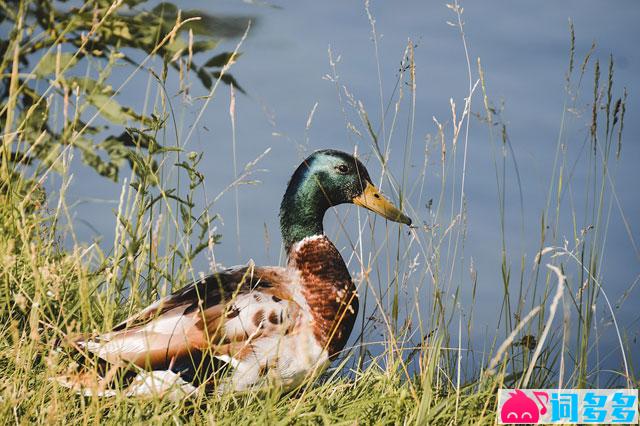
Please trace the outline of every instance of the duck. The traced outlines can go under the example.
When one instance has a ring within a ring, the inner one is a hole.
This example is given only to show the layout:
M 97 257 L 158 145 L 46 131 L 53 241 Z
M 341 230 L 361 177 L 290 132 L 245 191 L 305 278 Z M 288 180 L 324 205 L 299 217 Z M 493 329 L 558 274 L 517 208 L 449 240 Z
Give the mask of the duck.
M 108 376 L 115 367 L 139 372 L 130 385 L 129 394 L 146 393 L 150 388 L 148 383 L 177 384 L 192 389 L 198 384 L 214 385 L 218 391 L 246 391 L 276 385 L 286 390 L 294 389 L 305 381 L 323 372 L 343 349 L 353 329 L 359 308 L 357 291 L 348 269 L 338 249 L 323 232 L 323 217 L 331 207 L 347 203 L 363 207 L 389 220 L 410 226 L 412 221 L 375 186 L 366 168 L 358 158 L 342 151 L 327 149 L 314 152 L 299 165 L 291 177 L 281 202 L 279 218 L 287 266 L 257 266 L 252 263 L 219 271 L 196 281 L 159 300 L 123 321 L 108 332 L 75 340 L 74 348 L 106 365 L 99 388 L 104 390 Z M 60 383 L 73 389 L 87 388 L 87 378 L 61 376 Z M 222 370 L 226 371 L 222 379 L 218 379 Z

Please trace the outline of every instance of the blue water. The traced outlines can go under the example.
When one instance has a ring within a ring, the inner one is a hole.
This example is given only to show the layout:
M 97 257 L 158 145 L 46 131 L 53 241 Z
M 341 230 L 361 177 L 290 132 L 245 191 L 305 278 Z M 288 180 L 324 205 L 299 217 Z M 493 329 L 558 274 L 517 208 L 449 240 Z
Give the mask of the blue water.
M 209 2 L 184 1 L 177 5 L 186 9 L 203 8 L 213 14 L 245 15 L 254 18 L 252 29 L 241 49 L 243 55 L 231 70 L 248 95 L 237 94 L 237 162 L 240 168 L 270 147 L 271 151 L 257 167 L 267 170 L 254 176 L 262 182 L 238 187 L 239 235 L 237 229 L 235 192 L 226 193 L 210 210 L 223 218 L 216 229 L 223 234 L 222 244 L 215 248 L 216 260 L 226 265 L 244 263 L 251 257 L 258 264 L 278 264 L 280 257 L 277 212 L 288 178 L 304 154 L 320 148 L 336 148 L 370 157 L 372 149 L 366 132 L 361 138 L 346 128 L 346 120 L 364 130 L 353 108 L 340 103 L 335 84 L 324 76 L 332 73 L 327 50 L 341 58 L 337 65 L 338 85 L 344 85 L 365 106 L 376 129 L 381 131 L 380 92 L 371 28 L 362 2 L 272 2 L 276 7 L 229 1 Z M 518 282 L 521 256 L 524 252 L 527 281 L 540 240 L 540 217 L 546 202 L 565 96 L 564 88 L 569 46 L 568 20 L 572 18 L 576 29 L 576 61 L 579 65 L 594 39 L 599 44 L 593 55 L 603 63 L 603 81 L 610 52 L 616 62 L 615 93 L 619 95 L 624 85 L 629 91 L 622 157 L 612 172 L 616 192 L 635 241 L 640 241 L 640 200 L 638 192 L 640 150 L 639 97 L 640 58 L 638 54 L 640 2 L 565 1 L 543 8 L 539 2 L 464 2 L 464 20 L 474 81 L 477 77 L 476 58 L 481 57 L 490 97 L 496 106 L 505 103 L 501 119 L 506 123 L 514 155 L 507 158 L 505 227 L 512 280 Z M 446 23 L 456 17 L 441 1 L 413 1 L 391 2 L 374 1 L 371 6 L 378 34 L 383 99 L 386 106 L 394 93 L 402 54 L 409 38 L 415 45 L 417 91 L 413 149 L 406 179 L 411 183 L 420 177 L 426 134 L 437 135 L 432 116 L 451 129 L 450 98 L 455 100 L 460 115 L 468 89 L 466 61 L 459 31 Z M 502 300 L 501 251 L 498 194 L 488 127 L 473 117 L 470 123 L 465 191 L 467 218 L 466 238 L 456 257 L 457 265 L 448 289 L 460 287 L 460 308 L 454 312 L 464 313 L 464 324 L 472 317 L 471 345 L 479 358 L 497 334 L 500 342 L 505 332 L 495 330 Z M 228 85 L 220 87 L 185 148 L 206 153 L 202 165 L 209 200 L 234 180 Z M 71 199 L 80 203 L 74 208 L 79 239 L 87 242 L 100 235 L 106 247 L 113 239 L 114 217 L 120 186 L 95 176 L 90 170 L 78 166 L 70 192 Z M 603 286 L 612 301 L 618 300 L 640 275 L 640 262 L 615 203 L 611 213 L 602 268 Z M 448 207 L 435 219 L 424 204 L 440 193 L 439 152 L 434 147 L 422 193 L 412 192 L 409 201 L 414 222 L 446 227 L 451 217 Z M 593 63 L 584 81 L 584 95 L 578 102 L 579 115 L 568 114 L 566 141 L 571 166 L 588 138 L 589 108 Z M 596 308 L 601 367 L 621 369 L 621 360 L 611 320 L 602 299 Z M 640 355 L 638 343 L 638 288 L 634 288 L 615 314 L 637 366 Z M 337 208 L 344 221 L 344 235 L 333 213 L 328 214 L 324 227 L 347 259 L 353 251 L 350 243 L 358 240 L 356 209 Z M 421 317 L 428 318 L 433 295 L 430 280 L 417 274 L 402 287 L 401 317 L 412 312 L 416 300 L 422 304 Z M 403 106 L 391 142 L 390 172 L 400 178 L 407 132 L 409 90 L 405 85 Z M 584 200 L 587 172 L 581 161 L 569 184 L 579 221 Z M 140 105 L 147 77 L 139 76 L 118 99 L 124 104 Z M 572 239 L 570 202 L 565 198 L 556 243 Z M 181 137 L 185 138 L 202 103 L 196 100 L 192 106 L 183 105 Z M 381 262 L 393 264 L 397 225 L 389 225 L 391 252 L 383 251 Z M 471 307 L 471 261 L 477 271 L 476 303 Z M 368 326 L 368 341 L 381 340 L 383 326 Z M 479 87 L 472 100 L 472 112 L 484 114 Z M 378 220 L 374 239 L 381 245 L 386 227 Z M 372 176 L 380 177 L 380 165 L 372 156 L 369 163 Z M 567 273 L 575 294 L 577 268 L 571 266 Z M 463 142 L 461 138 L 456 184 L 459 189 Z M 233 50 L 238 38 L 223 41 L 220 49 Z M 520 173 L 523 209 L 520 204 L 520 190 L 514 169 L 514 159 Z M 205 90 L 193 81 L 192 96 L 204 95 Z M 207 271 L 207 261 L 204 257 L 195 264 L 196 270 Z M 385 119 L 385 131 L 389 133 L 394 103 Z M 404 249 L 411 239 L 404 231 L 399 243 Z M 375 308 L 370 299 L 363 315 L 370 316 Z M 365 256 L 371 247 L 366 226 Z M 306 120 L 317 103 L 310 128 Z M 411 258 L 419 252 L 415 243 L 410 247 Z M 167 87 L 170 94 L 178 92 L 177 84 Z M 356 261 L 351 261 L 352 272 L 359 272 Z M 428 232 L 421 231 L 422 241 L 428 241 Z M 451 305 L 453 293 L 443 295 Z M 386 182 L 382 190 L 394 194 Z M 538 281 L 540 295 L 546 281 Z M 179 106 L 180 95 L 172 99 Z M 554 324 L 560 326 L 561 313 Z

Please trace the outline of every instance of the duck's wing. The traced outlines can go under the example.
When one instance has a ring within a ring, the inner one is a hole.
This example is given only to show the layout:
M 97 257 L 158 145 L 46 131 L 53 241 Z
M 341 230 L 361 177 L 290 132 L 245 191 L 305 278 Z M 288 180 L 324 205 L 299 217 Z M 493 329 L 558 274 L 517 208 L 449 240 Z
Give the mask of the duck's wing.
M 143 368 L 154 369 L 167 369 L 171 363 L 189 356 L 193 352 L 209 351 L 212 356 L 224 360 L 233 359 L 248 350 L 254 340 L 262 337 L 288 333 L 293 328 L 300 309 L 287 289 L 291 276 L 285 268 L 269 267 L 260 268 L 251 266 L 231 269 L 217 273 L 194 283 L 155 303 L 115 327 L 113 331 L 89 339 L 78 341 L 78 345 L 108 362 L 118 365 L 132 363 Z

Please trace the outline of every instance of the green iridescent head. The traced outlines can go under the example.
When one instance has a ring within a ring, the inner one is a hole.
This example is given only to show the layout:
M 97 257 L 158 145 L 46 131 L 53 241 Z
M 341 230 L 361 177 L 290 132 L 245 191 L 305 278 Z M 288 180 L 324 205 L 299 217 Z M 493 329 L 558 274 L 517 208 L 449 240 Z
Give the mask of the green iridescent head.
M 323 233 L 322 220 L 327 209 L 338 204 L 351 203 L 365 207 L 390 220 L 411 225 L 411 219 L 406 216 L 379 192 L 373 184 L 368 172 L 362 163 L 352 155 L 336 150 L 323 150 L 315 152 L 302 162 L 292 176 L 282 201 L 280 211 L 280 225 L 286 252 L 296 242 L 306 237 Z

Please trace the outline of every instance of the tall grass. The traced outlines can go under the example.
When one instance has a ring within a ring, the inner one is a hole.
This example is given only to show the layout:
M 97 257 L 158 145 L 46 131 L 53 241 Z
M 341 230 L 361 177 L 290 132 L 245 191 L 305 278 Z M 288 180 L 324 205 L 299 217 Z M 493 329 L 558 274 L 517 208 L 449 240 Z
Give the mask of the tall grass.
M 59 344 L 80 334 L 102 331 L 159 297 L 198 278 L 192 263 L 197 256 L 207 256 L 211 272 L 216 271 L 215 203 L 251 180 L 266 152 L 242 168 L 234 164 L 235 175 L 226 188 L 213 199 L 207 197 L 206 178 L 198 168 L 206 153 L 189 152 L 188 143 L 195 125 L 184 135 L 177 110 L 195 108 L 198 122 L 232 62 L 228 62 L 198 106 L 176 105 L 165 69 L 148 58 L 135 71 L 148 73 L 143 115 L 160 117 L 147 129 L 164 147 L 159 158 L 142 149 L 130 175 L 120 180 L 119 202 L 114 217 L 115 239 L 106 252 L 98 244 L 82 242 L 75 237 L 72 209 L 67 203 L 67 190 L 73 179 L 73 149 L 65 146 L 48 167 L 36 167 L 9 161 L 9 153 L 25 142 L 13 112 L 19 88 L 12 84 L 3 105 L 3 151 L 0 212 L 0 416 L 7 422 L 61 423 L 134 422 L 249 424 L 260 423 L 380 423 L 451 424 L 495 422 L 495 391 L 501 387 L 589 387 L 599 385 L 637 386 L 621 330 L 602 284 L 604 249 L 612 209 L 619 209 L 612 170 L 621 157 L 626 91 L 616 100 L 613 61 L 608 61 L 605 79 L 591 50 L 577 68 L 573 26 L 566 83 L 566 94 L 545 206 L 540 206 L 540 235 L 520 237 L 538 242 L 539 252 L 533 257 L 510 251 L 505 221 L 515 208 L 507 200 L 508 172 L 520 176 L 507 129 L 490 97 L 490 78 L 468 50 L 460 4 L 451 4 L 452 24 L 460 34 L 467 74 L 465 99 L 450 101 L 451 117 L 434 118 L 435 132 L 424 140 L 422 159 L 414 159 L 417 86 L 420 74 L 411 40 L 402 54 L 400 71 L 392 93 L 385 93 L 375 19 L 366 3 L 378 73 L 380 110 L 373 114 L 338 78 L 339 61 L 329 50 L 330 73 L 348 132 L 358 141 L 359 155 L 374 169 L 382 170 L 376 179 L 418 221 L 409 233 L 350 208 L 347 214 L 357 216 L 357 233 L 347 232 L 338 212 L 329 233 L 343 250 L 365 307 L 358 334 L 329 372 L 285 396 L 277 388 L 258 393 L 209 395 L 201 391 L 189 400 L 174 402 L 159 398 L 135 399 L 120 393 L 112 398 L 84 398 L 58 386 L 50 379 L 74 367 L 73 358 L 59 349 Z M 493 157 L 501 235 L 502 310 L 482 350 L 472 344 L 478 274 L 465 245 L 468 230 L 467 179 L 469 128 L 486 124 Z M 602 384 L 590 378 L 599 367 L 594 357 L 601 331 L 592 306 L 607 306 L 619 337 L 621 361 L 617 379 Z M 571 157 L 567 121 L 581 119 L 570 112 L 581 108 L 582 84 L 593 72 L 593 94 L 589 138 L 579 156 Z M 576 168 L 588 168 L 589 184 L 585 186 L 572 181 Z M 56 169 L 63 178 L 55 190 L 43 191 Z M 585 206 L 573 205 L 573 191 L 585 191 Z M 63 113 L 52 124 L 64 129 L 71 118 Z M 20 27 L 11 34 L 15 49 L 20 49 Z M 396 176 L 394 165 L 401 154 L 402 173 Z M 65 98 L 51 97 L 47 102 L 64 106 Z M 230 105 L 230 116 L 235 134 L 235 108 Z M 563 225 L 568 214 L 572 224 L 569 233 Z M 426 187 L 438 191 L 429 202 Z M 20 63 L 12 62 L 14 73 L 22 72 Z M 518 262 L 520 271 L 512 271 L 512 258 Z M 401 150 L 393 141 L 405 139 Z M 518 214 L 524 216 L 522 197 Z M 306 125 L 310 128 L 315 106 Z

